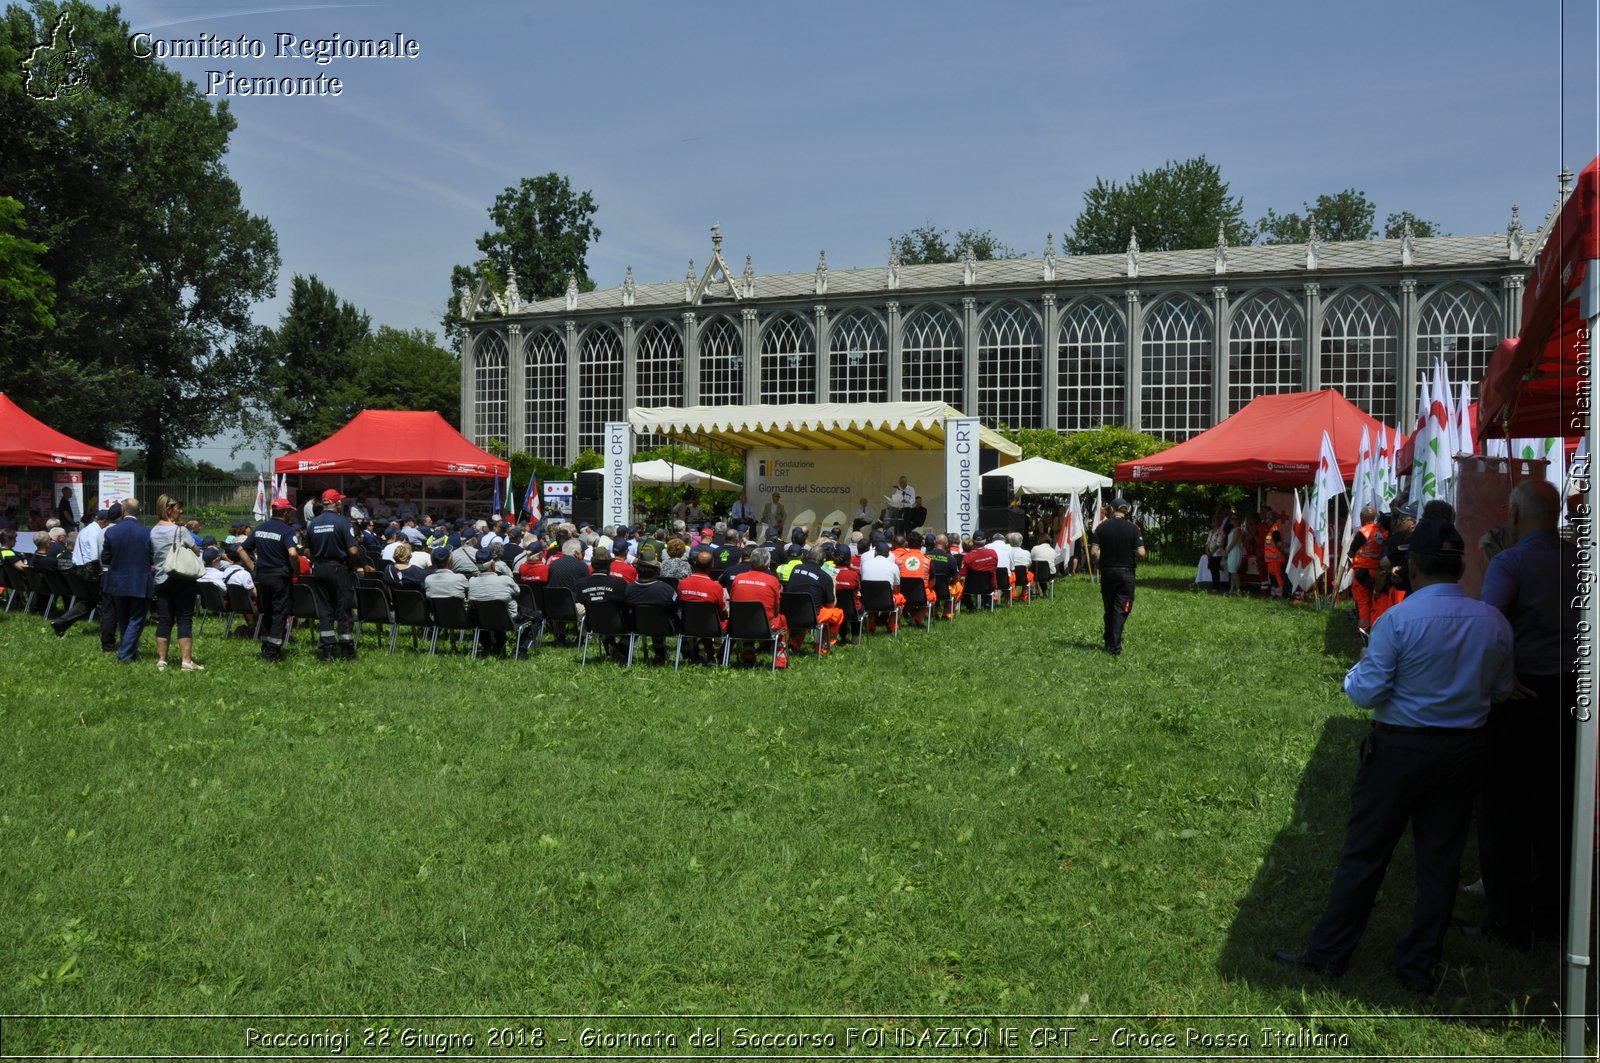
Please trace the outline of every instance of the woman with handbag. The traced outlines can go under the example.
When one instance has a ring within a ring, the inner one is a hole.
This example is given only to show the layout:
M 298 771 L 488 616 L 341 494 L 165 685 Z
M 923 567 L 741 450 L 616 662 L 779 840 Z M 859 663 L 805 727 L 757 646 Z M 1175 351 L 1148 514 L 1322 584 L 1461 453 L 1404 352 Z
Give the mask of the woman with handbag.
M 164 672 L 168 667 L 168 654 L 172 629 L 176 624 L 182 671 L 203 671 L 204 667 L 192 659 L 192 631 L 198 578 L 204 569 L 199 550 L 182 524 L 183 502 L 164 494 L 157 499 L 156 510 L 158 521 L 151 531 L 155 586 L 158 614 L 156 633 L 157 669 Z

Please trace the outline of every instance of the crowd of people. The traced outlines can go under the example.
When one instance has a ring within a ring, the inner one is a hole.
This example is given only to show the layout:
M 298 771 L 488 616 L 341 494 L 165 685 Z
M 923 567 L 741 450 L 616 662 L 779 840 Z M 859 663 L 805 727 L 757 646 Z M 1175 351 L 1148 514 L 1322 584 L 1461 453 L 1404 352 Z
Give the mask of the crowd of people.
M 789 591 L 809 597 L 817 621 L 810 651 L 825 656 L 842 637 L 953 618 L 961 606 L 1031 597 L 1034 582 L 1057 576 L 1061 552 L 1047 540 L 1034 542 L 1015 532 L 973 536 L 901 530 L 900 524 L 875 521 L 853 530 L 786 528 L 780 495 L 767 502 L 763 537 L 731 520 L 693 528 L 680 519 L 654 528 L 576 526 L 569 522 L 437 521 L 425 513 L 379 523 L 346 511 L 347 498 L 331 488 L 301 507 L 275 501 L 270 520 L 236 524 L 220 542 L 183 518 L 183 501 L 163 495 L 155 504 L 153 524 L 146 524 L 140 500 L 130 498 L 98 512 L 74 534 L 57 525 L 39 533 L 34 553 L 18 552 L 12 531 L 0 531 L 0 565 L 46 567 L 76 575 L 84 592 L 50 622 L 61 637 L 95 611 L 102 648 L 127 665 L 140 659 L 142 632 L 154 602 L 156 668 L 204 671 L 194 654 L 194 617 L 200 584 L 244 591 L 264 661 L 283 660 L 290 630 L 292 585 L 306 584 L 315 607 L 319 659 L 354 659 L 358 641 L 356 587 L 363 580 L 420 591 L 431 603 L 454 598 L 479 610 L 502 609 L 507 620 L 484 631 L 491 656 L 522 648 L 506 638 L 542 621 L 550 590 L 570 593 L 572 608 L 549 625 L 557 644 L 573 640 L 578 619 L 603 602 L 627 614 L 641 605 L 664 607 L 676 623 L 687 602 L 712 605 L 725 630 L 734 603 L 760 602 L 770 630 L 778 634 L 774 667 L 786 668 L 790 654 L 807 652 L 807 630 L 790 630 L 781 595 Z M 609 631 L 601 637 L 602 652 L 621 658 L 625 639 Z M 691 644 L 689 660 L 711 662 L 713 639 Z M 888 598 L 862 600 L 861 583 L 888 585 Z M 665 660 L 664 636 L 648 643 L 647 660 Z M 754 661 L 756 644 L 743 642 L 740 664 Z M 192 567 L 181 564 L 180 552 L 194 555 Z M 175 637 L 177 660 L 168 657 Z

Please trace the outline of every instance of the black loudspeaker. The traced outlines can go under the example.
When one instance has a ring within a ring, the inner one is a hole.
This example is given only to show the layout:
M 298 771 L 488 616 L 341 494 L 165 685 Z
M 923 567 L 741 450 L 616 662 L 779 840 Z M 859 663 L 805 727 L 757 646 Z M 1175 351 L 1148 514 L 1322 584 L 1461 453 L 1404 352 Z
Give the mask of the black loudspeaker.
M 590 472 L 586 471 L 575 476 L 574 497 L 575 501 L 600 501 L 602 496 L 604 476 L 596 472 Z
M 1013 489 L 1013 480 L 1008 476 L 989 475 L 982 477 L 980 504 L 981 508 L 1005 508 L 1010 506 Z
M 585 498 L 579 497 L 574 500 L 572 511 L 572 522 L 580 527 L 586 522 L 598 528 L 601 520 L 602 502 L 597 498 Z
M 998 507 L 986 507 L 980 507 L 980 530 L 991 536 L 996 533 L 1026 532 L 1026 518 L 1021 510 Z

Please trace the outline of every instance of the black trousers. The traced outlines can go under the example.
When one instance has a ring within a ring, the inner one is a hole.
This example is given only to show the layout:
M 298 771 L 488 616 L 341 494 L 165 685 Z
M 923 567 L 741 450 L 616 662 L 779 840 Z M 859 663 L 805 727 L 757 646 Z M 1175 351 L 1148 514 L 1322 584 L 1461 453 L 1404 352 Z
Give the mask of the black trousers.
M 1577 729 L 1572 711 L 1577 695 L 1575 676 L 1518 676 L 1520 682 L 1535 691 L 1532 697 L 1494 705 L 1487 725 L 1492 748 L 1479 807 L 1480 854 L 1488 912 L 1486 928 L 1512 945 L 1527 947 L 1535 934 L 1558 935 L 1566 915 Z
M 108 598 L 101 593 L 98 566 L 80 566 L 75 572 L 85 580 L 86 593 L 77 599 L 74 604 L 52 622 L 59 632 L 67 630 L 75 623 L 87 617 L 91 609 L 98 608 Z M 106 627 L 105 611 L 101 610 L 100 617 L 103 631 Z M 110 625 L 114 633 L 114 615 Z
M 1115 654 L 1121 652 L 1123 631 L 1134 600 L 1135 574 L 1134 569 L 1120 568 L 1102 569 L 1100 588 L 1104 611 L 1104 646 Z
M 324 659 L 331 659 L 337 645 L 339 656 L 353 660 L 356 655 L 354 631 L 354 577 L 348 564 L 343 561 L 315 561 L 310 586 L 318 616 L 319 656 Z
M 1490 742 L 1487 728 L 1408 734 L 1380 731 L 1376 727 L 1363 743 L 1360 765 L 1351 790 L 1352 809 L 1325 913 L 1315 926 L 1302 957 L 1305 963 L 1339 973 L 1347 967 L 1367 924 L 1392 855 L 1409 822 L 1412 828 L 1416 861 L 1416 899 L 1411 924 L 1396 944 L 1391 963 L 1402 982 L 1431 989 L 1455 902 L 1461 857 L 1470 828 L 1472 807 L 1488 757 Z
M 261 616 L 261 628 L 262 632 L 261 655 L 264 660 L 279 660 L 283 658 L 286 633 L 291 612 L 291 578 L 288 572 L 259 572 L 256 578 L 257 598 Z

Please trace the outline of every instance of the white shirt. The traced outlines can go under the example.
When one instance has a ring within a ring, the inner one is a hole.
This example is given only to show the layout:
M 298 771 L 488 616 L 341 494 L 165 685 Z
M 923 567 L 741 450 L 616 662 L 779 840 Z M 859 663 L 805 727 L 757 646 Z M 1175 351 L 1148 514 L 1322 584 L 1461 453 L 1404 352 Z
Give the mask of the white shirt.
M 898 587 L 900 580 L 899 567 L 893 557 L 888 555 L 880 555 L 873 551 L 862 556 L 860 563 L 860 577 L 862 581 L 883 581 Z
M 1009 544 L 1002 540 L 990 542 L 989 547 L 996 556 L 997 560 L 997 567 L 1006 569 L 1009 573 L 1013 566 L 1013 556 Z
M 891 496 L 891 505 L 900 508 L 908 508 L 914 505 L 917 493 L 914 487 L 908 483 L 902 487 L 896 487 Z
M 72 564 L 83 565 L 99 560 L 103 546 L 105 529 L 96 521 L 89 521 L 79 530 L 72 554 Z

